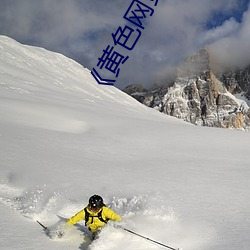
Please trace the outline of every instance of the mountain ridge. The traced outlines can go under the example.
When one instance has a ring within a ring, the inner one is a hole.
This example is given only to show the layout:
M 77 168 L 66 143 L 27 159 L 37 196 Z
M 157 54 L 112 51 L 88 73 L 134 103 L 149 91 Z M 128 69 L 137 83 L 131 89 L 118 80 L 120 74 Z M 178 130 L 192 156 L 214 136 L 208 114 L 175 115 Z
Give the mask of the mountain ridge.
M 203 49 L 188 58 L 176 69 L 176 78 L 170 86 L 168 85 L 155 86 L 149 90 L 142 90 L 140 85 L 133 85 L 126 87 L 123 91 L 129 94 L 139 101 L 147 106 L 154 108 L 168 115 L 176 117 L 196 125 L 215 127 L 242 129 L 249 129 L 250 125 L 250 110 L 247 104 L 250 96 L 250 67 L 243 69 L 238 69 L 222 72 L 218 72 L 214 69 L 210 58 L 210 54 L 207 49 Z

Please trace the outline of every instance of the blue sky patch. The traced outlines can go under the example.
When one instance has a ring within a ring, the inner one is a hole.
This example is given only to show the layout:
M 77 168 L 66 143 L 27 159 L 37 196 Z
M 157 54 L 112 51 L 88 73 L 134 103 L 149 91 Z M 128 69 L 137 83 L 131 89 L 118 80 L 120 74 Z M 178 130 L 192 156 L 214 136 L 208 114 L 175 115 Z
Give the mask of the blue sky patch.
M 218 11 L 218 10 L 213 13 L 211 18 L 208 23 L 207 21 L 206 28 L 207 29 L 212 29 L 222 25 L 225 21 L 230 19 L 233 18 L 239 23 L 241 23 L 244 12 L 247 11 L 249 2 L 249 0 L 239 0 L 238 4 L 237 9 L 232 10 L 231 12 L 226 13 L 222 10 L 224 9 Z

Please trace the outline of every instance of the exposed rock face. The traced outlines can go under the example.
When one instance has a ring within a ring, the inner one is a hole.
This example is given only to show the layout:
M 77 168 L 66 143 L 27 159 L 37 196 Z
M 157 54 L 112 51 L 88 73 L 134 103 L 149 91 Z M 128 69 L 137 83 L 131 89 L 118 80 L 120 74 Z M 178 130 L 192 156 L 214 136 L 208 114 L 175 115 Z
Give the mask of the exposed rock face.
M 137 84 L 133 84 L 128 86 L 123 90 L 123 91 L 128 94 L 132 96 L 137 100 L 138 100 L 138 101 L 143 103 L 144 99 L 145 99 L 144 96 L 147 92 L 147 90 L 142 86 L 144 85 Z
M 142 86 L 144 85 L 138 84 L 133 84 L 128 86 L 123 90 L 123 91 L 128 94 L 131 95 L 137 93 L 143 93 L 148 91 Z
M 171 87 L 154 88 L 149 91 L 141 91 L 138 99 L 138 91 L 136 99 L 148 106 L 167 114 L 179 118 L 197 125 L 216 127 L 243 129 L 248 129 L 250 126 L 250 109 L 245 101 L 237 99 L 233 94 L 244 91 L 245 97 L 249 96 L 249 75 L 250 68 L 245 71 L 232 72 L 221 74 L 219 79 L 212 71 L 209 64 L 209 54 L 207 50 L 201 50 L 196 54 L 187 59 L 183 65 L 178 69 L 177 78 Z M 134 96 L 135 92 L 130 94 Z
M 223 82 L 230 93 L 234 94 L 241 93 L 249 100 L 250 100 L 250 66 L 246 67 L 248 68 L 242 69 L 232 70 L 222 74 L 218 74 L 218 79 Z

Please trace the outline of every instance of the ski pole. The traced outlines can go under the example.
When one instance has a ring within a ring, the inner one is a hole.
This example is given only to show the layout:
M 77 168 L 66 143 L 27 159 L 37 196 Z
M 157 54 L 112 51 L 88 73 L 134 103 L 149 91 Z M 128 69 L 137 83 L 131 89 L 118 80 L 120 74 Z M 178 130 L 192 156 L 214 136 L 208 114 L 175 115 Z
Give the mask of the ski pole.
M 130 230 L 125 228 L 121 228 L 124 230 L 130 233 L 145 239 L 152 242 L 167 248 L 173 250 L 182 250 L 178 248 L 174 248 L 166 245 L 162 243 L 156 241 L 144 236 Z

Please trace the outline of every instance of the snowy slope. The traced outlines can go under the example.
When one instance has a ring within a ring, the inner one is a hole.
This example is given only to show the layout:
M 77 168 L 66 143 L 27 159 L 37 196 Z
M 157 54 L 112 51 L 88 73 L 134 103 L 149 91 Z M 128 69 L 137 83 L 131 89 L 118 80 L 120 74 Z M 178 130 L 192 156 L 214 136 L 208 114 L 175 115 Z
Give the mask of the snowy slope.
M 250 248 L 249 230 L 250 206 L 250 184 L 249 149 L 250 135 L 246 132 L 196 127 L 159 113 L 142 105 L 114 87 L 97 84 L 88 70 L 75 62 L 61 55 L 39 48 L 24 46 L 4 36 L 0 36 L 0 196 L 1 225 L 0 249 L 81 249 L 100 250 L 109 249 L 134 250 L 138 249 L 149 250 L 163 248 L 145 240 L 109 226 L 103 230 L 98 240 L 91 244 L 79 227 L 72 227 L 63 240 L 51 240 L 42 232 L 42 228 L 36 223 L 37 219 L 52 227 L 59 219 L 57 215 L 68 218 L 85 206 L 90 195 L 96 193 L 102 195 L 107 204 L 123 217 L 122 225 L 139 233 L 173 247 L 181 247 L 185 250 L 208 250 L 217 249 L 224 250 L 237 249 L 246 250 Z

